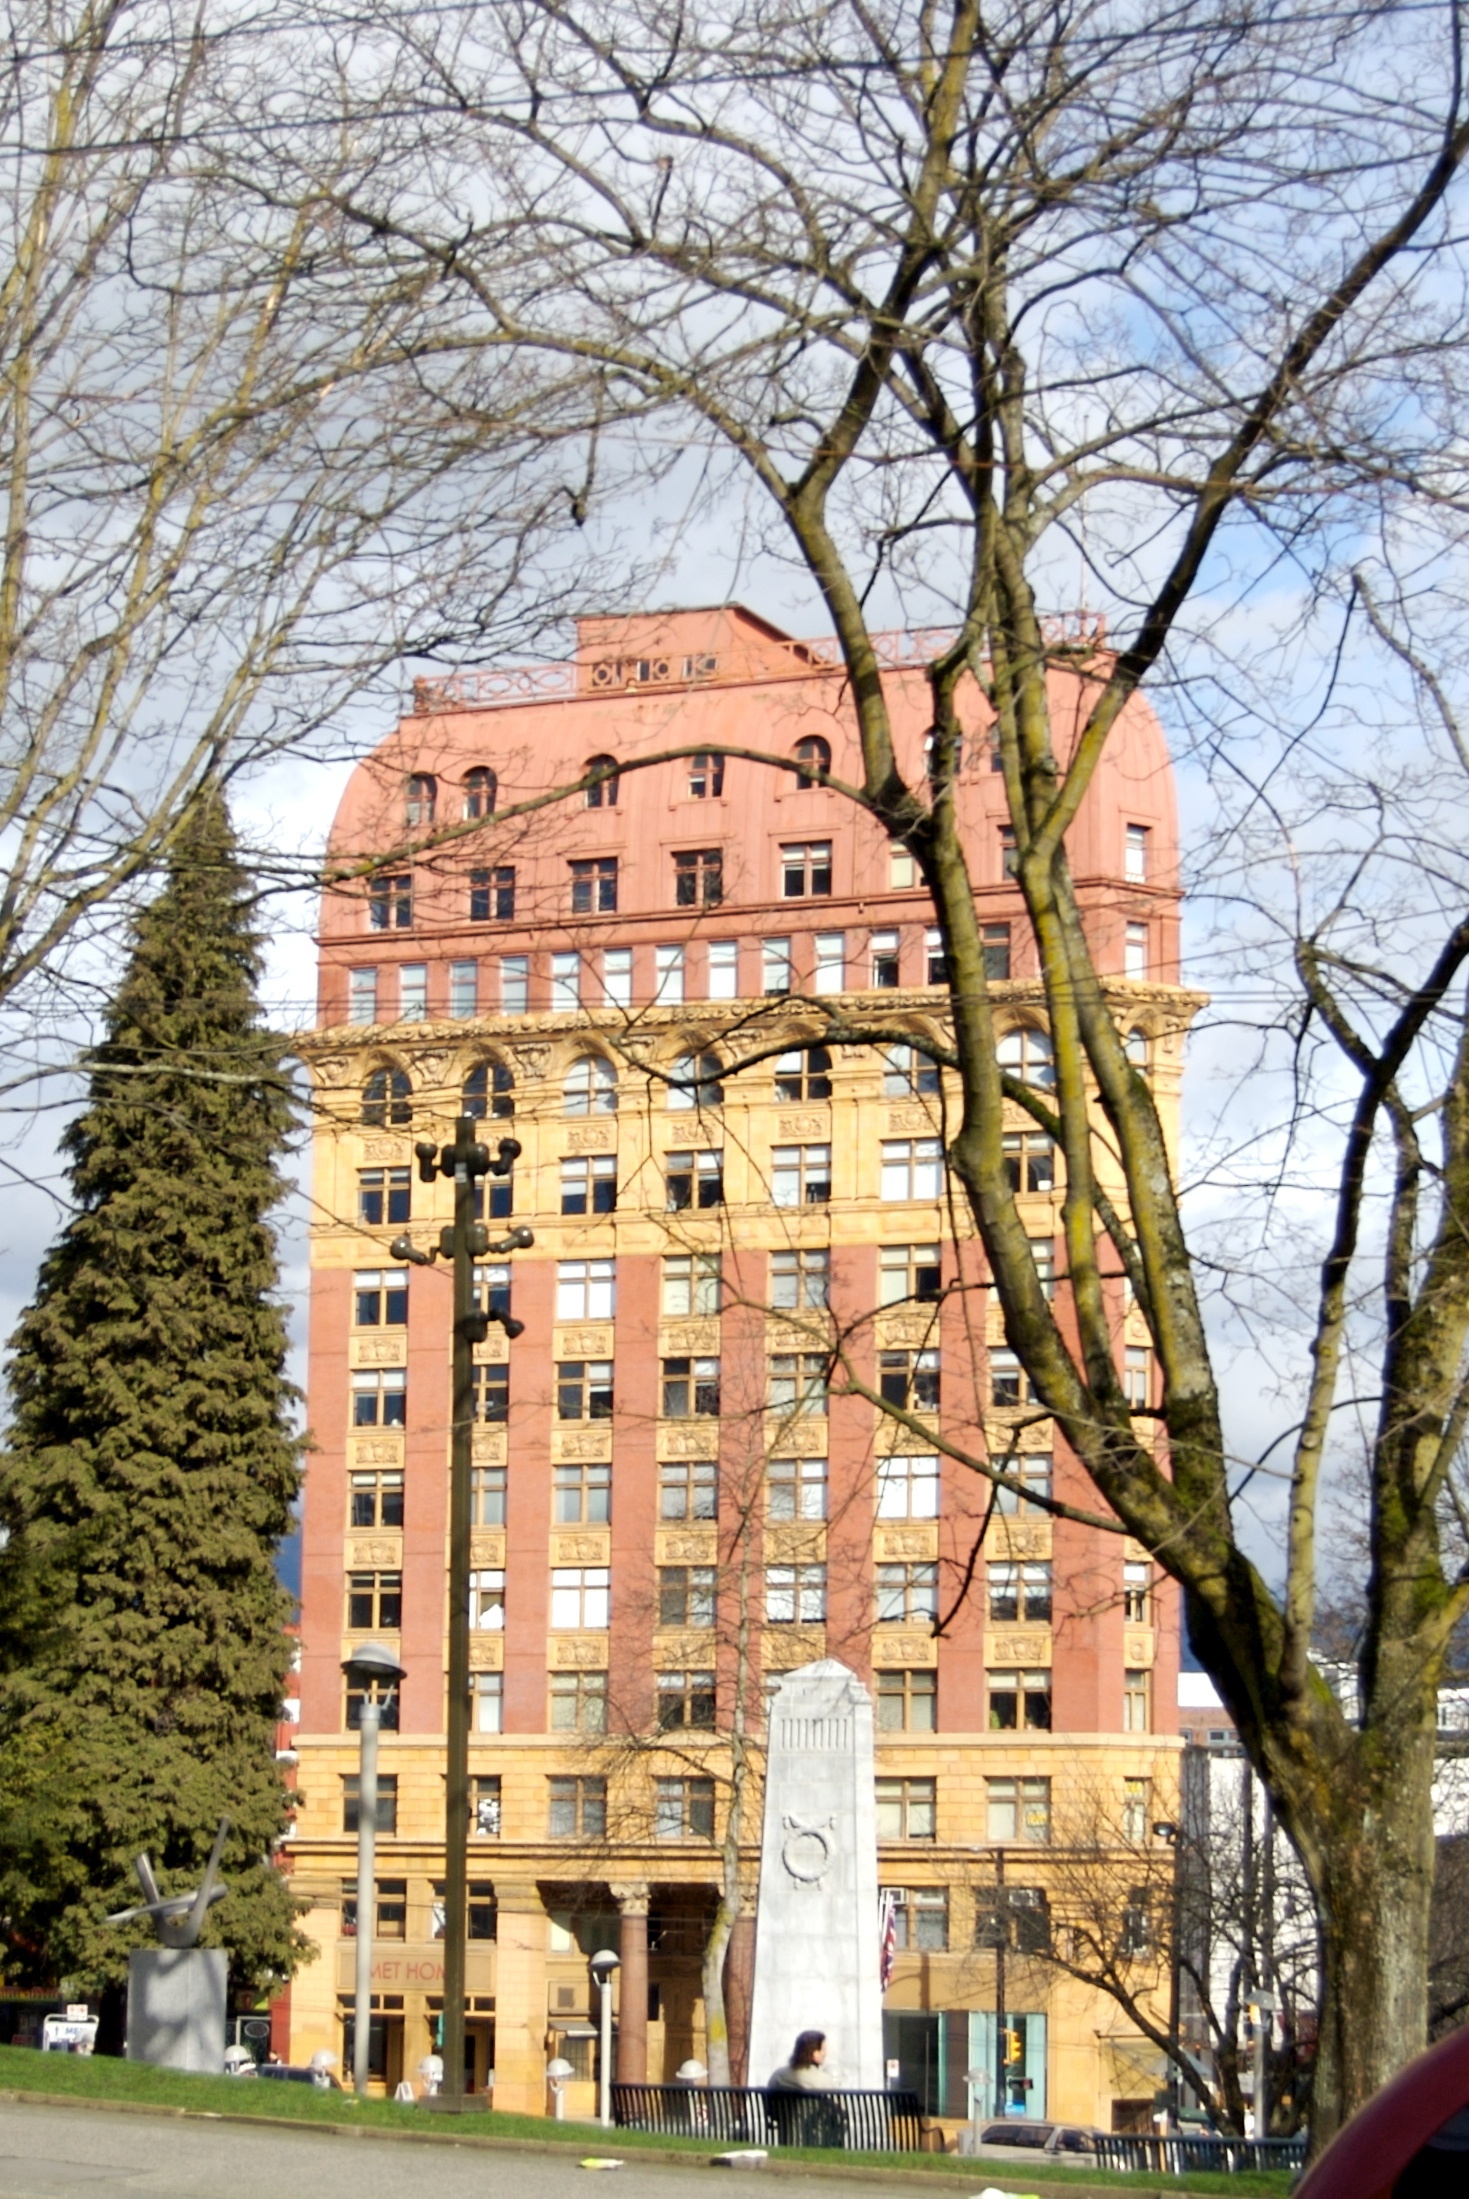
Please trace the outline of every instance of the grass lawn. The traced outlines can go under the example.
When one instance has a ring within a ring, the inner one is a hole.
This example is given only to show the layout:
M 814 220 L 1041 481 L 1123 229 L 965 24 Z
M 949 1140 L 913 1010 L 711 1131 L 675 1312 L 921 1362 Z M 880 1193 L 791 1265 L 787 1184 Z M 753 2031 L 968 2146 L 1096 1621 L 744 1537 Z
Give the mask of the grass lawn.
M 0 2046 L 0 2090 L 209 2115 L 263 2116 L 305 2124 L 399 2131 L 463 2144 L 499 2141 L 565 2146 L 579 2153 L 690 2155 L 705 2160 L 716 2149 L 708 2139 L 667 2138 L 629 2131 L 603 2132 L 596 2124 L 558 2124 L 543 2118 L 493 2112 L 449 2118 L 383 2099 L 358 2103 L 344 2092 L 320 2092 L 309 2086 L 187 2075 L 115 2059 L 77 2057 Z M 1010 2191 L 1119 2188 L 1153 2192 L 1233 2195 L 1233 2199 L 1284 2199 L 1293 2179 L 1286 2173 L 1189 2176 L 1186 2186 L 1153 2176 L 1048 2169 L 1042 2186 L 1023 2168 L 931 2154 L 834 2154 L 825 2150 L 791 2148 L 772 2157 L 784 2162 L 896 2170 L 962 2180 L 971 2192 L 990 2183 Z

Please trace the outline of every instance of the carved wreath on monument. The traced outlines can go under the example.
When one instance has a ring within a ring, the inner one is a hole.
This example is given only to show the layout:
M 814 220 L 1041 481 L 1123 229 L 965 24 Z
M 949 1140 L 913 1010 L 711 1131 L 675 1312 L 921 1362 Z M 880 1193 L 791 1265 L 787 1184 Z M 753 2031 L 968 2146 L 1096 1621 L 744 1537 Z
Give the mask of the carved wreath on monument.
M 801 1885 L 818 1885 L 829 1869 L 833 1858 L 835 1822 L 831 1816 L 818 1821 L 785 1814 L 781 1820 L 785 1835 L 781 1851 L 782 1863 L 791 1879 Z

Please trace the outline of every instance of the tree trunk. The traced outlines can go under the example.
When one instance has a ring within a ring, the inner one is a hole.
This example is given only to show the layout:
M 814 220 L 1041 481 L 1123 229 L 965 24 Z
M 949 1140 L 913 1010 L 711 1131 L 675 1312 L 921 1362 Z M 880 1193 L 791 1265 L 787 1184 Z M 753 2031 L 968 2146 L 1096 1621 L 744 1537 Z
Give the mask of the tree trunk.
M 725 1960 L 735 1920 L 727 1897 L 722 1897 L 705 1943 L 702 1964 L 702 1988 L 704 1997 L 708 2080 L 711 2085 L 726 2086 L 731 2082 L 728 2026 L 724 1982 Z

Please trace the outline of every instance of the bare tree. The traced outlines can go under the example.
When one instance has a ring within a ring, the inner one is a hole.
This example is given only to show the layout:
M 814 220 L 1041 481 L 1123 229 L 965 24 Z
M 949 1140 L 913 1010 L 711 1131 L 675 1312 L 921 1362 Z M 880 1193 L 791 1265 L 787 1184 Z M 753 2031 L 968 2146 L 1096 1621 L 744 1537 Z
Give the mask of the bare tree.
M 1117 1525 L 1147 1544 L 1185 1589 L 1192 1632 L 1307 1872 L 1321 1910 L 1325 1982 L 1314 2130 L 1318 2143 L 1424 2039 L 1435 1680 L 1469 1590 L 1438 1523 L 1469 1403 L 1462 1356 L 1469 1317 L 1469 1035 L 1458 1007 L 1469 929 L 1452 914 L 1407 938 L 1397 966 L 1340 933 L 1341 900 L 1296 904 L 1285 1028 L 1327 1033 L 1349 1089 L 1344 1121 L 1317 1120 L 1311 1172 L 1328 1209 L 1305 1374 L 1287 1413 L 1283 1577 L 1269 1580 L 1247 1551 L 1196 1263 L 1148 1083 L 1129 1060 L 1067 859 L 1067 837 L 1127 701 L 1284 557 L 1330 594 L 1344 537 L 1371 525 L 1401 546 L 1426 510 L 1455 527 L 1462 462 L 1456 193 L 1468 141 L 1458 8 L 1250 19 L 1192 3 L 1143 21 L 1099 5 L 802 7 L 761 0 L 712 12 L 657 0 L 521 0 L 521 5 L 414 17 L 384 49 L 373 110 L 423 118 L 340 194 L 363 250 L 419 266 L 472 362 L 520 353 L 597 363 L 636 463 L 637 422 L 674 423 L 745 510 L 747 543 L 787 555 L 828 609 L 848 675 L 862 771 L 841 789 L 917 857 L 948 953 L 960 1115 L 948 1154 L 982 1240 L 1009 1343 Z M 1029 1087 L 1001 1068 L 952 776 L 965 724 L 996 741 L 1055 1048 L 1055 1089 Z M 1319 1510 L 1346 1369 L 1352 1395 L 1370 1399 L 1371 1568 L 1357 1702 L 1344 1704 L 1312 1664 Z M 1004 1100 L 1023 1104 L 1064 1153 L 1071 1330 L 1059 1327 L 1007 1183 L 1000 1133 Z M 933 730 L 925 776 L 900 769 L 872 610 L 896 602 L 911 622 L 949 621 L 926 669 Z M 1109 1310 L 1124 1275 L 1149 1322 L 1157 1401 L 1138 1416 L 1122 1389 Z M 1079 567 L 1103 593 L 1119 646 L 1103 651 L 1041 616 Z M 1075 723 L 1054 724 L 1046 674 L 1059 652 L 1081 672 Z M 1385 1201 L 1383 1265 L 1364 1274 L 1364 1214 Z M 1368 1372 L 1352 1324 L 1365 1292 L 1381 1314 Z M 1252 820 L 1281 824 L 1264 767 L 1254 771 Z M 1120 1208 L 1102 1193 L 1099 1146 L 1126 1184 Z M 1275 680 L 1286 726 L 1298 701 L 1281 658 Z M 463 185 L 492 170 L 493 204 Z

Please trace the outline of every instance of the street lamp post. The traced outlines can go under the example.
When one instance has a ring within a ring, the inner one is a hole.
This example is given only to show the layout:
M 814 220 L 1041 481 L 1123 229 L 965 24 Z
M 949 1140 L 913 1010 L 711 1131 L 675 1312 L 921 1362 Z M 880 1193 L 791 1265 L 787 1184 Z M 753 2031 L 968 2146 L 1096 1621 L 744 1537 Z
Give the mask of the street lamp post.
M 385 1645 L 369 1642 L 358 1645 L 342 1666 L 350 1684 L 361 1687 L 363 1697 L 359 1719 L 358 1867 L 356 1913 L 353 2085 L 358 2098 L 366 2098 L 369 2084 L 371 1983 L 375 1910 L 375 1858 L 378 1774 L 378 1741 L 382 1714 L 405 1675 L 402 1667 Z
M 454 1218 L 431 1251 L 418 1250 L 406 1235 L 392 1241 L 392 1257 L 425 1266 L 439 1256 L 453 1263 L 452 1380 L 447 1728 L 446 1747 L 443 2053 L 443 2102 L 451 2111 L 463 2105 L 467 1923 L 467 1848 L 469 1825 L 469 1622 L 473 1400 L 473 1345 L 483 1342 L 493 1322 L 513 1340 L 525 1325 L 506 1314 L 475 1306 L 473 1260 L 529 1247 L 535 1241 L 529 1228 L 514 1228 L 503 1240 L 491 1242 L 486 1225 L 474 1217 L 475 1188 L 480 1178 L 507 1175 L 522 1148 L 515 1139 L 499 1140 L 496 1160 L 475 1136 L 475 1119 L 460 1115 L 453 1144 L 415 1143 L 420 1179 L 429 1184 L 442 1175 L 454 1182 Z
M 612 1978 L 620 1963 L 620 1956 L 605 1948 L 590 1957 L 590 1968 L 600 1993 L 599 2110 L 599 2121 L 603 2127 L 611 2127 L 611 2079 L 612 2033 L 611 1994 Z
M 1170 2050 L 1167 2078 L 1168 2113 L 1170 2129 L 1176 2131 L 1180 2128 L 1183 2099 L 1183 2079 L 1181 2029 L 1181 1977 L 1182 1881 L 1181 1824 L 1170 1819 L 1153 1822 L 1153 1834 L 1168 1843 L 1173 1850 L 1173 1875 L 1171 1901 L 1169 2004 L 1168 2018 Z

